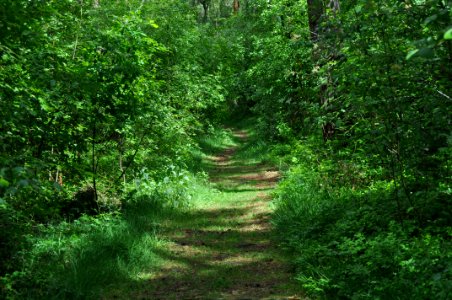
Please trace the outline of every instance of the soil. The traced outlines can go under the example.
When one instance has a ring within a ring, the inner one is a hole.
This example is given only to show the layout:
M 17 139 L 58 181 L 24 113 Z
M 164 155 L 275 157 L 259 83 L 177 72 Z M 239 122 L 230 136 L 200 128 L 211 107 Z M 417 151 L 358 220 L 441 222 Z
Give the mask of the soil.
M 219 191 L 214 203 L 193 210 L 182 218 L 169 221 L 162 232 L 165 239 L 169 241 L 169 250 L 157 254 L 166 260 L 161 269 L 149 276 L 139 289 L 131 292 L 130 298 L 137 299 L 304 299 L 299 286 L 292 278 L 293 274 L 284 258 L 280 253 L 272 237 L 270 218 L 271 210 L 271 192 L 280 177 L 278 171 L 274 167 L 258 162 L 254 163 L 241 159 L 236 159 L 235 155 L 248 140 L 248 134 L 244 131 L 233 131 L 239 146 L 225 149 L 222 153 L 209 158 L 213 167 L 210 176 L 212 184 Z

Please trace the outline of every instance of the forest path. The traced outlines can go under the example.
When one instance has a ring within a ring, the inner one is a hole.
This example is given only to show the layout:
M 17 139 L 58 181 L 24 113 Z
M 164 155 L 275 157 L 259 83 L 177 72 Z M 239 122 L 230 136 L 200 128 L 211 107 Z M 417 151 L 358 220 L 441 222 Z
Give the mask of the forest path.
M 241 157 L 241 151 L 250 145 L 247 131 L 233 130 L 235 145 L 223 150 L 220 154 L 209 156 L 206 162 L 209 166 L 210 180 L 217 192 L 209 194 L 208 198 L 195 208 L 181 216 L 167 221 L 163 226 L 161 234 L 169 243 L 168 249 L 157 254 L 165 260 L 158 272 L 154 272 L 139 289 L 131 293 L 132 299 L 301 299 L 299 288 L 292 278 L 287 265 L 273 242 L 269 220 L 271 212 L 270 203 L 271 199 L 270 194 L 280 176 L 276 169 L 253 158 Z

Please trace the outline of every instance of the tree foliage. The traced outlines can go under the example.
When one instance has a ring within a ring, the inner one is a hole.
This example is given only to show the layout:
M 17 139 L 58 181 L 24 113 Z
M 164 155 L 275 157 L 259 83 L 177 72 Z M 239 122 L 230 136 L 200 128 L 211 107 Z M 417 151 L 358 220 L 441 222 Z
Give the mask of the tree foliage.
M 294 255 L 300 281 L 311 293 L 331 297 L 362 298 L 408 297 L 421 299 L 433 295 L 444 300 L 450 296 L 450 225 L 451 144 L 450 115 L 452 55 L 448 31 L 452 23 L 450 1 L 387 1 L 383 3 L 372 1 L 255 1 L 253 14 L 253 41 L 247 48 L 254 59 L 247 70 L 248 82 L 252 83 L 251 96 L 264 136 L 274 141 L 288 143 L 292 152 L 281 146 L 275 146 L 276 153 L 287 155 L 287 166 L 295 165 L 286 182 L 281 185 L 275 222 L 283 243 Z
M 171 177 L 173 173 L 194 166 L 197 161 L 192 152 L 197 149 L 194 137 L 220 118 L 217 112 L 224 102 L 220 71 L 211 60 L 216 50 L 205 39 L 210 33 L 198 24 L 196 13 L 189 4 L 182 1 L 65 1 L 2 1 L 0 5 L 0 145 L 0 195 L 2 234 L 1 275 L 29 266 L 17 266 L 23 258 L 21 252 L 27 246 L 23 236 L 38 223 L 48 224 L 66 219 L 73 220 L 81 215 L 118 210 L 130 199 L 155 190 L 142 188 L 147 184 L 155 184 Z M 154 197 L 162 202 L 177 203 L 179 195 Z
M 113 223 L 127 220 L 127 209 L 176 207 L 188 198 L 188 170 L 199 170 L 199 138 L 214 124 L 233 116 L 255 115 L 262 140 L 273 144 L 270 149 L 288 173 L 279 190 L 274 222 L 283 245 L 293 257 L 299 280 L 312 295 L 331 298 L 450 298 L 451 286 L 450 257 L 452 156 L 451 146 L 452 58 L 452 2 L 448 0 L 363 1 L 227 0 L 148 1 L 136 0 L 103 1 L 95 0 L 19 0 L 0 2 L 0 219 L 2 230 L 1 263 L 2 291 L 12 295 L 22 288 L 32 294 L 33 289 L 45 291 L 45 272 L 35 281 L 30 279 L 37 268 L 27 262 L 40 261 L 39 240 L 27 238 L 41 223 L 50 225 L 39 233 L 58 231 L 84 214 L 96 215 L 102 212 L 126 212 L 125 219 L 115 215 Z M 84 216 L 87 222 L 111 222 Z

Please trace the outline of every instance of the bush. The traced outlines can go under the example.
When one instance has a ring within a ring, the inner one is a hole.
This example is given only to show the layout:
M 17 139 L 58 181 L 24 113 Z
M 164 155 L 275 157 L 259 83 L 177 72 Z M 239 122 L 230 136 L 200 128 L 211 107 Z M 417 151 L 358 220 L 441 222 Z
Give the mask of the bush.
M 127 194 L 125 203 L 126 207 L 136 207 L 147 206 L 163 208 L 170 208 L 179 209 L 187 207 L 192 196 L 192 191 L 190 188 L 190 183 L 196 179 L 188 172 L 171 165 L 167 170 L 161 181 L 155 181 L 149 174 L 145 167 L 134 180 L 133 183 L 126 188 Z
M 449 299 L 452 292 L 452 247 L 451 238 L 452 230 L 441 218 L 425 221 L 423 217 L 436 214 L 423 214 L 420 219 L 412 212 L 412 208 L 393 182 L 382 180 L 356 187 L 352 183 L 336 185 L 329 178 L 335 176 L 336 172 L 344 172 L 317 155 L 318 167 L 314 167 L 309 157 L 297 157 L 298 164 L 290 171 L 285 179 L 280 185 L 277 192 L 276 209 L 273 221 L 282 246 L 293 258 L 294 265 L 297 271 L 297 278 L 310 294 L 317 297 L 331 299 L 347 298 L 360 299 Z M 435 210 L 448 210 L 439 201 Z M 314 154 L 307 148 L 306 153 Z

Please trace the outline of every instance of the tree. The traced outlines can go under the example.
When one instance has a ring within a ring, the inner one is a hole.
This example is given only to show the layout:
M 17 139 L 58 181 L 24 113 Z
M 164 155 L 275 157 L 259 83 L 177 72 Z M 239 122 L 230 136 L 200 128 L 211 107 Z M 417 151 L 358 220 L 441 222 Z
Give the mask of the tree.
M 203 8 L 203 22 L 206 23 L 207 23 L 209 16 L 208 17 L 209 8 L 211 1 L 212 0 L 198 0 L 201 4 Z

